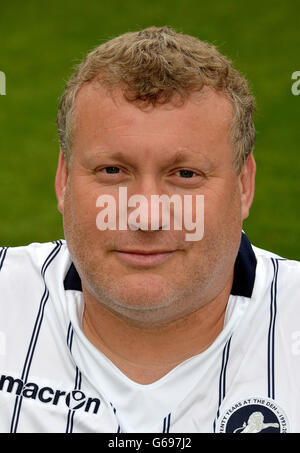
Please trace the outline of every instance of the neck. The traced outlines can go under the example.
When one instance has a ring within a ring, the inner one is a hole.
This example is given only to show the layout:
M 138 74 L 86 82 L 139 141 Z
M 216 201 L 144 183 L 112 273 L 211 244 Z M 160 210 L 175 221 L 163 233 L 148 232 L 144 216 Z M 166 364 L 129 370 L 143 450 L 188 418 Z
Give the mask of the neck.
M 83 319 L 83 331 L 91 343 L 104 354 L 130 379 L 141 384 L 149 384 L 159 379 L 185 360 L 202 352 L 212 344 L 223 328 L 225 312 L 232 284 L 232 277 L 222 292 L 213 300 L 194 312 L 180 319 L 163 326 L 139 327 L 128 322 L 107 309 L 93 297 L 83 288 L 85 303 Z

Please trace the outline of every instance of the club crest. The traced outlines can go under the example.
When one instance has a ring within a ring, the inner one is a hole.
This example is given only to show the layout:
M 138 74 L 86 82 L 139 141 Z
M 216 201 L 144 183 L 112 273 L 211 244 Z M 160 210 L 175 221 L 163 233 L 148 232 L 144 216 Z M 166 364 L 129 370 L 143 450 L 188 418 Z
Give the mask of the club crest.
M 253 397 L 241 400 L 227 408 L 218 419 L 216 432 L 221 433 L 288 433 L 289 429 L 287 417 L 283 411 L 274 400 L 267 398 Z

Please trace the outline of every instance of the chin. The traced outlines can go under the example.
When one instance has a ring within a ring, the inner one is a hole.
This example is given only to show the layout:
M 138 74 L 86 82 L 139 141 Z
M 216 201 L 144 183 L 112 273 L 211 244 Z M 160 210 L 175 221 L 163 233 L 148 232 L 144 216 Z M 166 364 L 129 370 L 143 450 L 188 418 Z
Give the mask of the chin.
M 172 291 L 170 287 L 161 277 L 147 280 L 147 278 L 142 280 L 128 276 L 124 279 L 111 278 L 110 282 L 102 282 L 97 285 L 93 285 L 93 289 L 92 293 L 95 299 L 99 301 L 102 305 L 110 310 L 127 317 L 139 319 L 143 319 L 147 313 L 151 313 L 164 311 L 173 304 L 176 298 L 176 291 Z M 111 284 L 112 280 L 115 282 L 113 286 Z
M 124 320 L 127 323 L 139 328 L 153 328 L 162 327 L 182 317 L 174 312 L 174 307 L 157 303 L 150 306 L 146 302 L 137 306 L 129 305 L 123 302 L 119 305 L 115 305 L 107 306 L 106 308 L 119 318 Z
M 140 287 L 129 288 L 127 287 L 125 291 L 110 291 L 111 299 L 114 304 L 118 306 L 128 310 L 141 311 L 143 312 L 157 310 L 163 308 L 168 307 L 171 303 L 172 298 L 170 292 L 165 288 L 157 287 L 145 288 L 144 284 L 140 284 Z

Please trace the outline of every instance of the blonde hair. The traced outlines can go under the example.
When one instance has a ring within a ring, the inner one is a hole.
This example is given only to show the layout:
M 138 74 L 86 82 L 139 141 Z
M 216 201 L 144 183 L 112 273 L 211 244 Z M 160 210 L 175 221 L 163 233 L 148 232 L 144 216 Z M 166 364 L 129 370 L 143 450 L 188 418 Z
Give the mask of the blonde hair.
M 125 33 L 100 45 L 89 53 L 77 68 L 67 84 L 64 92 L 60 100 L 57 119 L 58 131 L 61 148 L 69 162 L 72 146 L 72 135 L 74 119 L 74 111 L 76 94 L 82 85 L 96 79 L 104 86 L 110 89 L 122 87 L 125 98 L 130 102 L 136 102 L 140 105 L 155 105 L 169 102 L 175 98 L 180 98 L 183 102 L 192 92 L 199 91 L 205 86 L 209 86 L 215 90 L 223 92 L 231 102 L 233 107 L 233 115 L 231 129 L 231 141 L 234 152 L 233 168 L 239 173 L 253 149 L 255 138 L 255 131 L 252 117 L 255 107 L 255 101 L 250 92 L 246 79 L 235 69 L 227 58 L 220 54 L 216 47 L 191 36 L 179 33 L 167 27 L 151 27 L 140 31 Z

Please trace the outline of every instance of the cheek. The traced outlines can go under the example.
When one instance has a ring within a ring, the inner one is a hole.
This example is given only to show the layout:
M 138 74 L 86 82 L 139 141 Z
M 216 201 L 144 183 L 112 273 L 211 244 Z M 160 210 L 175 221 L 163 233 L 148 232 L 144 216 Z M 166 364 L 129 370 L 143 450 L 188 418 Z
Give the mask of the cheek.
M 86 242 L 90 236 L 94 236 L 98 231 L 96 225 L 96 218 L 98 210 L 96 204 L 97 195 L 91 189 L 89 185 L 76 183 L 71 180 L 68 184 L 66 188 L 64 204 L 64 227 L 66 235 L 78 237 L 79 235 Z
M 208 231 L 215 228 L 222 229 L 230 228 L 233 224 L 241 226 L 242 222 L 241 211 L 241 202 L 239 189 L 238 185 L 233 182 L 230 184 L 220 184 L 218 188 L 207 192 L 204 197 L 205 227 Z
M 98 208 L 96 206 L 96 201 L 98 196 L 97 191 L 94 184 L 91 183 L 83 177 L 74 182 L 71 179 L 69 190 L 71 203 L 74 210 L 80 218 L 81 222 L 90 222 L 93 218 L 95 221 L 96 217 Z

